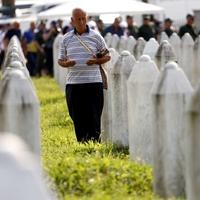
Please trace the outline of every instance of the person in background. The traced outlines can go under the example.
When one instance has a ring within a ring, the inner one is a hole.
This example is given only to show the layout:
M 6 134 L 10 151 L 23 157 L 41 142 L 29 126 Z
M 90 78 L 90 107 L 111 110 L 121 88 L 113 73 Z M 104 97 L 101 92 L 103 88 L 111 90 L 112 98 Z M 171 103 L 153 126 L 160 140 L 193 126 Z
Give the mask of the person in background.
M 57 28 L 58 32 L 62 32 L 63 26 L 63 20 L 62 19 L 58 19 L 57 22 Z
M 194 40 L 196 39 L 197 35 L 195 32 L 193 25 L 194 27 L 194 16 L 190 14 L 187 14 L 186 19 L 186 24 L 180 27 L 179 32 L 180 33 L 178 33 L 181 38 L 182 38 L 185 33 L 189 33 L 193 39 Z
M 30 24 L 30 28 L 26 31 L 24 33 L 22 39 L 22 47 L 25 55 L 27 59 L 27 67 L 31 76 L 35 76 L 36 74 L 36 69 L 37 51 L 37 45 L 35 41 L 35 29 L 36 27 L 35 22 L 31 22 Z
M 50 29 L 46 31 L 43 35 L 44 43 L 44 49 L 46 58 L 45 62 L 46 60 L 45 64 L 47 72 L 46 73 L 51 76 L 53 76 L 53 43 L 58 33 L 59 33 L 57 29 L 57 25 L 56 21 L 52 21 L 50 25 Z
M 89 27 L 90 28 L 98 32 L 99 34 L 99 32 L 96 22 L 93 20 L 91 20 L 87 22 L 87 24 Z
M 41 21 L 37 26 L 37 29 L 35 35 L 35 41 L 37 42 L 39 51 L 37 51 L 36 69 L 36 75 L 39 76 L 43 75 L 43 71 L 45 68 L 45 58 L 44 47 L 44 43 L 43 34 L 45 33 L 46 29 L 46 27 L 45 22 Z
M 71 18 L 74 29 L 66 34 L 65 34 L 61 43 L 60 53 L 59 55 L 58 64 L 63 67 L 68 69 L 66 81 L 66 100 L 69 112 L 74 124 L 76 136 L 78 142 L 87 142 L 91 140 L 95 142 L 100 142 L 101 124 L 101 117 L 103 106 L 104 99 L 103 98 L 103 87 L 101 74 L 99 65 L 105 63 L 110 60 L 110 55 L 104 55 L 100 58 L 97 58 L 95 55 L 99 52 L 107 49 L 105 42 L 103 38 L 100 34 L 93 30 L 88 27 L 87 23 L 87 19 L 86 12 L 80 8 L 75 8 L 72 12 L 72 16 Z
M 137 39 L 138 29 L 138 28 L 135 24 L 134 26 L 134 21 L 133 16 L 127 15 L 126 17 L 127 27 L 125 31 L 127 36 L 132 36 L 136 39 Z
M 69 33 L 70 27 L 71 26 L 66 25 L 62 28 L 62 34 L 65 35 L 68 31 Z
M 21 33 L 20 24 L 16 21 L 12 23 L 5 34 L 3 41 L 5 50 L 6 50 L 10 40 L 14 35 L 18 37 L 19 41 L 21 41 Z
M 149 23 L 153 31 L 153 34 L 156 39 L 158 39 L 161 33 L 162 29 L 161 25 L 161 21 L 160 21 L 153 16 L 155 15 L 150 15 L 150 23 Z
M 175 31 L 172 25 L 173 21 L 169 18 L 166 18 L 164 21 L 164 25 L 163 30 L 167 35 L 168 37 L 172 37 L 171 36 Z
M 120 25 L 121 20 L 118 16 L 114 21 L 113 24 L 104 29 L 103 34 L 103 38 L 107 33 L 116 34 L 120 37 L 120 36 L 124 35 L 124 31 L 122 27 Z
M 7 30 L 8 24 L 3 24 L 1 25 L 0 26 L 0 68 L 1 70 L 1 66 L 4 60 L 5 53 L 4 50 L 5 50 L 4 47 L 4 38 Z
M 72 30 L 72 27 L 71 22 L 65 21 L 64 20 L 62 31 L 63 36 L 65 34 L 71 30 Z
M 150 17 L 148 16 L 144 16 L 143 21 L 143 22 L 142 26 L 139 27 L 138 32 L 138 38 L 141 37 L 145 38 L 143 39 L 147 41 L 151 38 L 154 37 L 155 37 L 152 26 L 150 24 Z
M 96 22 L 98 29 L 101 35 L 103 35 L 104 28 L 104 24 L 102 20 L 100 19 L 99 18 Z

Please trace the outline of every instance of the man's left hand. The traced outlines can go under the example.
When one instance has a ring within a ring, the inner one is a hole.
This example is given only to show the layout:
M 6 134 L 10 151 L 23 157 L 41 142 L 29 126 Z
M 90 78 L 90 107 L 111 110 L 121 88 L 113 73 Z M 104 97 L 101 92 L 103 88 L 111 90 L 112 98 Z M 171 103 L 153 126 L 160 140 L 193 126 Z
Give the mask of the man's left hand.
M 92 65 L 97 64 L 97 58 L 93 58 L 89 59 L 86 63 L 88 65 Z

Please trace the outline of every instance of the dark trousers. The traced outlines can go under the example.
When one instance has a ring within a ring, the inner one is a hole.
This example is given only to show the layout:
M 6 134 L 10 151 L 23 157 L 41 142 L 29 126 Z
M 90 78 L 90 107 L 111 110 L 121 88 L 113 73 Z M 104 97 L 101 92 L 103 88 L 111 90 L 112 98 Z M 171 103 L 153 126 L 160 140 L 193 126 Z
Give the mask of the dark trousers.
M 89 83 L 87 84 L 70 84 L 66 85 L 66 99 L 70 116 L 72 119 L 74 124 L 77 141 L 82 142 L 86 142 L 89 140 L 100 142 L 101 124 L 101 117 L 103 106 L 103 84 L 101 83 Z
M 27 67 L 29 71 L 30 75 L 31 76 L 35 76 L 36 74 L 36 65 L 37 53 L 29 52 L 27 54 L 27 59 L 28 63 L 27 61 Z
M 45 48 L 44 51 L 45 49 L 45 54 L 46 58 L 45 65 L 49 75 L 52 76 L 53 76 L 53 49 L 51 48 Z

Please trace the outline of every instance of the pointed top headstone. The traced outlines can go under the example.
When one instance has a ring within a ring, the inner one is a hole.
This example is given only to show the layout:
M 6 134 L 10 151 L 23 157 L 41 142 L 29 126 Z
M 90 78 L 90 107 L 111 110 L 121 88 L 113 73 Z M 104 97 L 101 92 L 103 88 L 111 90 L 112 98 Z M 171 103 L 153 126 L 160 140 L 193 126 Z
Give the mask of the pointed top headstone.
M 161 41 L 165 40 L 169 41 L 169 38 L 167 34 L 165 33 L 167 32 L 162 31 L 161 34 L 160 42 L 163 42 Z
M 172 46 L 176 45 L 176 46 L 181 44 L 181 40 L 177 33 L 174 32 L 171 36 L 169 40 L 170 44 L 174 45 Z
M 44 180 L 42 179 L 42 175 L 41 170 L 39 164 L 34 156 L 28 149 L 24 142 L 18 137 L 13 134 L 5 133 L 1 133 L 0 136 L 0 178 L 1 176 L 0 183 L 0 199 L 5 200 L 47 200 L 53 200 L 55 196 L 51 196 L 49 190 L 46 186 Z
M 112 36 L 111 45 L 110 46 L 115 49 L 118 49 L 119 40 L 120 40 L 119 36 L 117 34 L 113 34 Z
M 131 52 L 127 51 L 124 51 L 121 53 L 122 59 L 122 73 L 126 75 L 127 76 L 129 76 L 136 61 L 133 55 L 129 53 Z
M 127 40 L 127 44 L 126 48 L 132 55 L 134 51 L 134 48 L 136 44 L 137 41 L 136 40 L 133 36 L 129 36 Z
M 154 61 L 151 60 L 150 56 L 146 55 L 142 55 L 139 60 L 135 63 L 134 67 L 128 80 L 128 81 L 132 83 L 137 82 L 152 82 L 155 78 L 155 77 L 159 72 L 159 71 Z
M 185 45 L 191 46 L 189 45 L 193 46 L 194 45 L 194 41 L 190 34 L 189 33 L 185 33 L 183 37 L 182 38 L 182 43 Z
M 111 33 L 107 33 L 105 37 L 104 36 L 105 40 L 105 41 L 108 47 L 111 47 L 112 38 L 112 34 Z
M 143 52 L 143 54 L 148 55 L 152 58 L 150 59 L 154 59 L 157 51 L 159 47 L 159 45 L 157 41 L 156 42 L 155 38 L 151 38 L 145 45 Z
M 193 89 L 190 83 L 182 69 L 180 68 L 176 62 L 170 61 L 165 66 L 161 71 L 161 72 L 158 78 L 154 84 L 152 88 L 152 94 L 185 94 L 190 93 L 194 90 Z

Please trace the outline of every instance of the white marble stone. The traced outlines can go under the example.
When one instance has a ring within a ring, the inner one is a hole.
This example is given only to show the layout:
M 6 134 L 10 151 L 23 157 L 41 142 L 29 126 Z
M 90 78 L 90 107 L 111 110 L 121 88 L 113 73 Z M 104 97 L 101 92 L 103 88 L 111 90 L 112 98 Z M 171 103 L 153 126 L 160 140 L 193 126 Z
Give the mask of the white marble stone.
M 194 80 L 195 84 L 194 87 L 195 87 L 199 84 L 200 80 L 200 35 L 196 38 L 194 46 Z
M 0 132 L 10 132 L 19 136 L 26 142 L 29 147 L 36 155 L 40 156 L 40 131 L 39 108 L 39 102 L 36 94 L 32 84 L 22 70 L 15 68 L 6 68 L 1 81 L 0 82 Z
M 111 71 L 116 63 L 119 57 L 119 53 L 114 49 L 113 48 L 109 48 L 109 52 L 111 57 L 111 60 L 107 63 L 105 68 L 107 69 L 108 81 L 108 89 L 106 90 L 104 90 L 104 106 L 101 119 L 101 135 L 102 141 L 111 141 L 112 135 L 112 108 L 111 103 L 112 105 L 111 98 L 112 86 L 111 84 L 112 80 Z
M 6 54 L 7 53 L 8 53 L 7 51 L 14 51 L 16 49 L 19 55 L 21 60 L 25 67 L 26 63 L 26 59 L 22 49 L 21 44 L 19 40 L 16 36 L 13 36 L 11 39 L 7 48 Z
M 155 56 L 159 47 L 159 45 L 157 41 L 156 42 L 155 38 L 151 38 L 145 45 L 143 52 L 142 56 L 143 55 L 149 55 L 152 60 L 156 59 L 155 58 Z
M 22 66 L 26 68 L 26 60 L 23 59 L 22 54 L 21 54 L 19 49 L 22 47 L 19 47 L 19 48 L 13 45 L 14 46 L 10 46 L 7 50 L 6 54 L 5 55 L 4 61 L 2 67 L 2 71 L 4 71 L 9 65 L 12 61 L 17 61 L 21 62 Z M 28 70 L 27 71 L 29 74 Z
M 153 103 L 153 118 L 153 155 L 154 189 L 155 193 L 161 196 L 166 198 L 173 197 L 177 197 L 184 196 L 185 192 L 185 169 L 184 138 L 185 124 L 184 115 L 185 105 L 187 98 L 191 96 L 193 90 L 191 85 L 184 73 L 182 69 L 174 62 L 168 62 L 161 72 L 158 78 L 154 84 L 152 89 Z
M 160 45 L 157 51 L 155 58 L 156 63 L 158 68 L 161 69 L 165 66 L 168 61 L 176 61 L 176 56 L 174 50 L 171 45 L 167 40 L 164 40 Z
M 169 40 L 169 42 L 172 46 L 174 50 L 177 60 L 177 61 L 181 67 L 181 56 L 182 58 L 181 51 L 181 40 L 179 36 L 178 37 L 177 33 L 174 32 L 171 36 Z
M 181 54 L 182 54 L 181 68 L 183 68 L 184 71 L 186 75 L 190 81 L 193 86 L 195 85 L 195 77 L 194 60 L 194 42 L 192 38 L 189 33 L 186 33 L 182 38 L 182 50 Z
M 119 48 L 119 53 L 120 53 L 125 50 L 126 50 L 127 42 L 127 37 L 125 36 L 121 36 L 119 41 L 119 45 L 118 50 Z
M 116 49 L 114 50 L 119 51 L 118 46 L 119 48 L 118 44 L 119 46 L 119 41 L 120 39 L 118 35 L 117 34 L 113 34 L 112 37 L 111 43 L 110 47 Z
M 121 135 L 121 142 L 123 145 L 124 146 L 129 146 L 129 140 L 128 121 L 128 106 L 127 87 L 127 82 L 132 70 L 134 67 L 136 61 L 133 55 L 131 55 L 129 51 L 123 51 L 121 54 L 122 58 L 121 77 L 121 87 L 122 105 L 122 132 L 120 133 Z
M 55 79 L 58 84 L 59 82 L 59 68 L 60 66 L 58 64 L 58 60 L 60 45 L 63 38 L 63 36 L 60 32 L 56 37 L 53 44 L 53 65 L 54 75 L 54 79 Z
M 185 144 L 186 164 L 186 196 L 188 200 L 199 200 L 200 194 L 200 158 L 199 154 L 200 150 L 200 86 L 198 83 L 198 86 L 188 104 L 186 111 L 186 117 L 187 127 L 185 137 Z
M 159 71 L 157 67 L 153 61 L 152 61 L 148 55 L 143 55 L 136 63 L 134 67 L 128 80 L 128 111 L 129 133 L 129 150 L 131 159 L 143 161 L 147 163 L 152 164 L 153 160 L 152 151 L 152 107 L 151 96 L 150 92 L 154 81 L 159 75 Z
M 127 39 L 127 41 L 126 50 L 130 52 L 132 54 L 134 54 L 134 49 L 137 41 L 136 40 L 133 36 L 129 36 Z
M 160 43 L 163 43 L 161 42 L 165 40 L 169 41 L 169 38 L 167 34 L 163 31 L 161 33 L 160 39 Z
M 110 69 L 114 67 L 114 66 L 117 62 L 119 57 L 119 53 L 115 50 L 117 49 L 111 48 L 109 48 L 109 53 L 111 57 L 111 60 L 109 62 L 110 67 L 111 65 Z
M 112 38 L 112 34 L 111 33 L 107 33 L 104 38 L 108 48 L 112 47 L 111 46 Z
M 1 179 L 0 180 L 0 199 L 3 200 L 53 200 L 57 199 L 56 195 L 48 189 L 41 171 L 40 165 L 37 160 L 24 143 L 20 138 L 12 134 L 6 133 L 0 133 L 0 175 Z
M 143 51 L 145 47 L 146 41 L 141 37 L 139 37 L 136 43 L 134 51 L 134 55 L 136 59 L 137 61 L 143 53 Z
M 12 61 L 8 64 L 8 65 L 6 69 L 9 68 L 11 70 L 12 69 L 20 69 L 22 72 L 23 70 L 23 72 L 29 80 L 31 82 L 33 81 L 31 80 L 29 72 L 26 66 L 23 66 L 22 62 L 20 60 L 16 59 Z M 7 73 L 5 72 L 10 70 L 7 70 L 6 70 L 2 73 Z
M 58 59 L 59 53 L 60 44 L 62 41 L 63 36 L 60 33 L 57 37 L 56 41 L 54 41 L 58 43 L 54 43 L 55 47 L 54 45 L 55 50 L 54 55 L 54 64 L 56 80 L 60 87 L 63 92 L 65 91 L 66 82 L 66 78 L 68 71 L 68 69 L 66 68 L 61 67 L 58 63 Z
M 122 73 L 121 75 L 123 62 L 124 58 L 124 55 L 120 55 L 120 56 L 117 62 L 113 67 L 111 70 L 111 102 L 112 122 L 112 137 L 111 139 L 113 143 L 119 146 L 126 146 L 127 144 L 127 140 L 125 136 L 121 134 L 124 132 L 123 127 L 123 117 L 122 112 L 123 114 L 122 101 L 122 90 L 121 79 Z

